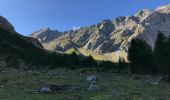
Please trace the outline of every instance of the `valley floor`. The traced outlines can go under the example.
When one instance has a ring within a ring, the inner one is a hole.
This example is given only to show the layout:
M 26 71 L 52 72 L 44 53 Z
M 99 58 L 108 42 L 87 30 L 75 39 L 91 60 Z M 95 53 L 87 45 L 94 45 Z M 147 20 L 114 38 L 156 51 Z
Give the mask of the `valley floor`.
M 152 80 L 157 79 L 157 77 L 147 76 L 142 76 L 127 74 L 118 74 L 110 72 L 97 71 L 94 69 L 78 69 L 74 70 L 68 69 L 55 69 L 57 70 L 45 71 L 38 71 L 40 72 L 34 71 L 27 71 L 25 72 L 13 70 L 9 71 L 1 71 L 0 74 L 0 100 L 170 100 L 170 83 L 163 82 L 161 81 L 158 85 L 154 85 L 150 83 L 151 78 Z M 52 94 L 43 94 L 35 92 L 36 91 L 44 84 L 47 84 L 50 83 L 61 85 L 65 85 L 70 86 L 70 87 L 64 90 L 59 91 Z M 96 75 L 97 77 L 97 84 L 101 87 L 100 91 L 93 92 L 89 92 L 88 89 L 88 83 L 86 79 L 85 78 L 90 75 Z

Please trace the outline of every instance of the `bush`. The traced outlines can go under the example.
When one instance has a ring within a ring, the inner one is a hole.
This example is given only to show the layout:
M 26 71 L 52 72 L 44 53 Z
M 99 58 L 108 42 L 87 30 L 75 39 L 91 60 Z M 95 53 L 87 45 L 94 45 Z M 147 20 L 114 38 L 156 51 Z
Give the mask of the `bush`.
M 85 57 L 82 62 L 82 66 L 89 67 L 97 67 L 97 63 L 93 58 L 92 56 L 87 56 L 89 57 Z
M 18 69 L 20 67 L 20 63 L 19 58 L 18 60 L 16 56 L 9 56 L 5 59 L 6 61 L 6 67 L 9 68 L 13 68 Z
M 110 61 L 103 61 L 99 63 L 99 67 L 102 68 L 109 70 L 111 69 L 116 70 L 118 70 L 116 68 L 116 64 Z

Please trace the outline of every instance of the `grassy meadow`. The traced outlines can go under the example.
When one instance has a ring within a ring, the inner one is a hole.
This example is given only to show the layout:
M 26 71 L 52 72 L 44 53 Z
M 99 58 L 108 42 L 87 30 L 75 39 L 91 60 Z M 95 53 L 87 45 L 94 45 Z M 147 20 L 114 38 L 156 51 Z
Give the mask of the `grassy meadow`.
M 48 71 L 21 71 L 15 70 L 1 71 L 0 74 L 0 100 L 170 100 L 170 84 L 162 81 L 157 85 L 153 85 L 149 83 L 149 79 L 155 79 L 158 77 L 148 76 L 143 76 L 128 74 L 120 74 L 114 73 L 111 71 L 105 71 L 101 69 L 95 70 L 97 69 L 74 69 L 76 70 L 69 69 L 59 68 L 54 70 Z M 50 84 L 65 85 L 69 86 L 65 89 L 60 91 L 57 91 L 51 94 L 43 94 L 35 92 L 41 87 L 45 84 Z M 88 89 L 88 83 L 86 79 L 85 78 L 90 75 L 96 75 L 97 77 L 97 84 L 101 87 L 100 91 L 93 92 L 89 92 Z

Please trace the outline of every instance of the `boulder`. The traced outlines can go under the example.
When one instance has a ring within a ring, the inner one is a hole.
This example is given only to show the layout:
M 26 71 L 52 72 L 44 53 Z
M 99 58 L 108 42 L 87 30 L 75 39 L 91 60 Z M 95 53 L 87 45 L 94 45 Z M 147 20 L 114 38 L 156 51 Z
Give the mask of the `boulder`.
M 101 90 L 100 86 L 91 84 L 88 89 L 89 92 L 93 92 L 100 91 Z
M 43 86 L 39 89 L 40 94 L 41 93 L 52 93 L 56 91 L 62 90 L 62 86 L 61 86 L 54 84 L 47 84 Z
M 96 75 L 90 75 L 92 76 L 88 76 L 87 79 L 88 82 L 96 81 L 97 79 Z
M 40 89 L 40 93 L 52 93 L 53 92 L 51 88 L 47 87 L 43 87 Z

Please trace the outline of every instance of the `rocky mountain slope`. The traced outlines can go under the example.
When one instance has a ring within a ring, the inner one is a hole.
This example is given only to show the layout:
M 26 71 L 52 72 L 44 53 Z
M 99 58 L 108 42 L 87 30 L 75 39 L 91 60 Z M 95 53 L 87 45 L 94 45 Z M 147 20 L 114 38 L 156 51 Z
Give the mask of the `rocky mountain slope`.
M 2 16 L 0 16 L 0 28 L 3 29 L 7 30 L 8 31 L 13 34 L 17 35 L 22 38 L 26 40 L 28 42 L 30 42 L 34 44 L 35 46 L 43 48 L 43 47 L 39 41 L 35 38 L 22 36 L 22 35 L 16 32 L 14 27 L 7 19 Z M 0 33 L 1 36 L 3 34 L 1 33 Z
M 39 30 L 31 34 L 29 37 L 32 37 L 38 40 L 40 40 L 38 41 L 42 43 L 40 44 L 42 44 L 44 48 L 49 48 L 47 47 L 49 46 L 44 44 L 51 42 L 49 41 L 52 41 L 57 38 L 63 35 L 63 33 L 56 30 L 52 30 L 49 28 L 45 28 L 40 30 Z
M 31 37 L 27 37 L 20 34 L 15 31 L 15 29 L 11 23 L 5 18 L 1 16 L 0 17 L 0 66 L 0 70 L 4 68 L 9 67 L 8 64 L 9 64 L 14 67 L 15 64 L 17 68 L 21 67 L 24 68 L 24 62 L 31 58 L 28 56 L 30 55 L 34 55 L 34 57 L 38 54 L 39 56 L 38 52 L 46 51 L 43 48 L 43 47 L 40 42 L 36 39 Z
M 13 33 L 15 33 L 16 32 L 13 26 L 7 19 L 2 16 L 0 16 L 0 28 L 6 29 L 7 30 Z
M 154 47 L 154 43 L 158 32 L 160 31 L 166 35 L 166 36 L 170 35 L 170 5 L 165 5 L 167 6 L 162 6 L 157 8 L 156 10 L 144 9 L 138 12 L 133 16 L 120 16 L 113 20 L 104 20 L 98 24 L 85 27 L 75 30 L 73 30 L 61 33 L 61 31 L 55 38 L 51 39 L 48 39 L 48 42 L 44 42 L 40 41 L 46 49 L 62 52 L 66 52 L 73 49 L 85 55 L 91 55 L 95 58 L 99 58 L 101 60 L 106 60 L 117 61 L 120 55 L 126 58 L 129 45 L 132 38 L 139 38 L 144 40 L 153 47 Z M 44 35 L 45 33 L 45 37 L 49 37 L 52 35 L 47 32 L 35 32 L 30 36 L 37 38 L 40 34 Z M 95 57 L 97 56 L 92 54 L 96 54 L 101 56 Z
M 62 35 L 63 35 L 63 33 L 56 30 L 52 30 L 49 28 L 45 28 L 43 29 L 42 29 L 31 34 L 30 36 L 36 38 L 42 43 L 46 43 L 50 41 L 52 41 L 56 38 L 57 38 Z

